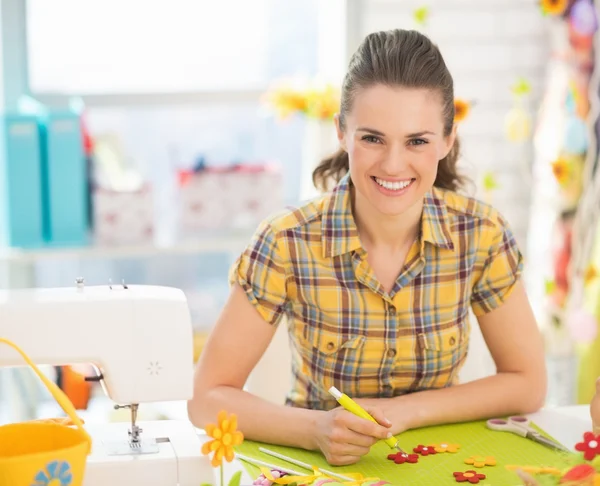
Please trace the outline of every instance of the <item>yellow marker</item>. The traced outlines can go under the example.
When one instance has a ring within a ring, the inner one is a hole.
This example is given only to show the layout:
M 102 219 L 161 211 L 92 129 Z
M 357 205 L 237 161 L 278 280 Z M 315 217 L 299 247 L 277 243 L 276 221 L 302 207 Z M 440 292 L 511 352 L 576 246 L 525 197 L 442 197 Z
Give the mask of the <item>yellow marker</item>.
M 343 408 L 357 416 L 375 423 L 378 423 L 372 416 L 359 405 L 349 397 L 341 392 L 333 386 L 329 390 L 329 392 Z M 396 449 L 402 453 L 405 452 L 398 446 L 398 440 L 393 436 L 384 440 L 392 449 Z

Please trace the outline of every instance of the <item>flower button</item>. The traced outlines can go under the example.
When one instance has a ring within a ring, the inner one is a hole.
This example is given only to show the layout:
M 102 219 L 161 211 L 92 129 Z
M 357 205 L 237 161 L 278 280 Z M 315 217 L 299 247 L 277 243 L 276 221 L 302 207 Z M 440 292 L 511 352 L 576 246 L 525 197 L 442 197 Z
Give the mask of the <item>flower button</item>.
M 453 474 L 455 478 L 456 482 L 468 482 L 473 484 L 477 484 L 481 480 L 486 478 L 485 474 L 480 474 L 473 470 L 469 470 L 464 472 L 454 472 Z

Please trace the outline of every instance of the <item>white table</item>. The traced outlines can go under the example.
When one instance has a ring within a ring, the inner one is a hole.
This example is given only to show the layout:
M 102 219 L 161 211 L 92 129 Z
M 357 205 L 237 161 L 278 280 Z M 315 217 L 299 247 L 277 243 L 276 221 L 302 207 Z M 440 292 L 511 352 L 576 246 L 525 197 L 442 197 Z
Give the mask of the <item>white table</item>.
M 567 447 L 573 450 L 576 443 L 580 441 L 584 433 L 592 428 L 589 412 L 589 406 L 568 406 L 566 407 L 547 408 L 530 415 L 531 420 L 553 437 Z M 254 479 L 249 476 L 241 462 L 234 460 L 231 464 L 226 464 L 225 471 L 226 483 L 236 471 L 242 470 L 242 485 L 251 485 Z M 206 438 L 201 436 L 202 442 Z

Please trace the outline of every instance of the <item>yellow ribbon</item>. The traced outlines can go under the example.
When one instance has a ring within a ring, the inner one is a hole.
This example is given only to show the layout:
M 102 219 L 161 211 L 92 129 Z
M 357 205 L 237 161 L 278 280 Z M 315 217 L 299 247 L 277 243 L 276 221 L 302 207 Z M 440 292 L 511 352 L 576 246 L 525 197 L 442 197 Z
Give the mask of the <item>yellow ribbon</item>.
M 313 466 L 313 474 L 305 476 L 297 476 L 287 475 L 280 478 L 274 478 L 271 472 L 271 470 L 265 467 L 260 467 L 262 474 L 271 481 L 276 484 L 290 484 L 296 482 L 302 484 L 310 484 L 320 478 L 326 479 L 331 477 L 321 472 L 318 467 Z M 346 486 L 362 486 L 364 483 L 378 481 L 381 479 L 373 477 L 365 478 L 361 473 L 344 473 L 345 476 L 352 478 L 352 481 L 347 481 L 335 483 Z

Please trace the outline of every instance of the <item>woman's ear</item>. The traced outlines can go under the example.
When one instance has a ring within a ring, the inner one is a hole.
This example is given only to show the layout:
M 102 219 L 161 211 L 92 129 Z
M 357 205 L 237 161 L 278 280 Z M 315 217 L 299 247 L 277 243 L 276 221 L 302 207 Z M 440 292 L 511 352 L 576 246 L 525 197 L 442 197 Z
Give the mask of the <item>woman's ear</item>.
M 334 115 L 334 119 L 336 130 L 337 137 L 341 148 L 346 151 L 347 151 L 346 147 L 345 134 L 341 126 L 340 118 L 339 113 L 338 113 Z
M 453 147 L 456 139 L 457 133 L 457 123 L 453 124 L 453 125 L 451 133 L 448 136 L 444 137 L 444 150 L 443 157 L 440 158 L 440 160 L 444 158 L 449 154 Z

